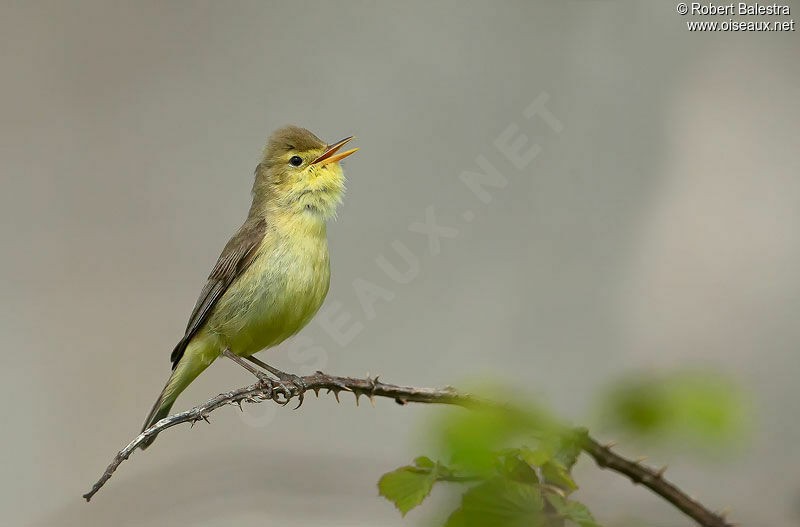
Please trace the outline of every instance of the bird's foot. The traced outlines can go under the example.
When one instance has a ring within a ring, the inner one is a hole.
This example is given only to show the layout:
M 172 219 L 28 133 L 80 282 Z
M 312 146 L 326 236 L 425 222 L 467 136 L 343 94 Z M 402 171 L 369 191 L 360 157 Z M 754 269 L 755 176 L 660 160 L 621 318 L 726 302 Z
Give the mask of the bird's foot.
M 274 390 L 279 390 L 284 396 L 284 401 L 281 403 L 284 405 L 288 404 L 292 397 L 298 396 L 298 404 L 295 409 L 299 408 L 304 403 L 304 394 L 307 389 L 307 386 L 300 376 L 281 372 L 275 374 L 279 379 L 276 383 Z
M 275 379 L 263 373 L 258 372 L 257 377 L 260 385 L 265 392 L 276 402 L 284 406 L 295 396 L 299 397 L 302 404 L 303 392 L 306 386 L 300 381 Z
M 254 373 L 258 379 L 258 383 L 263 390 L 267 393 L 269 397 L 273 397 L 275 393 L 275 380 L 267 375 L 261 372 Z
M 302 378 L 296 375 L 284 372 L 265 363 L 254 357 L 251 356 L 246 359 L 277 377 L 277 381 L 271 379 L 274 398 L 272 399 L 280 404 L 285 405 L 290 401 L 292 397 L 298 397 L 299 401 L 296 409 L 300 407 L 304 400 L 304 393 L 308 388 Z M 282 401 L 276 398 L 279 393 L 283 395 Z

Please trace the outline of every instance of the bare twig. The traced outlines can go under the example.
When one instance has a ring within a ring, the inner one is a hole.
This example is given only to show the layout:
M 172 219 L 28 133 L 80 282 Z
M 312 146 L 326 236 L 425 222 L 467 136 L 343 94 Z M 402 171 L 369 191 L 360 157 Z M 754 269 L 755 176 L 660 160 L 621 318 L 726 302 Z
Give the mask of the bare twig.
M 371 401 L 375 396 L 393 398 L 399 404 L 403 405 L 410 402 L 454 405 L 468 407 L 493 406 L 490 402 L 478 400 L 472 395 L 458 392 L 452 388 L 436 389 L 398 386 L 381 382 L 376 378 L 359 378 L 332 376 L 319 371 L 314 374 L 300 378 L 304 386 L 297 386 L 296 396 L 301 391 L 313 390 L 318 397 L 320 389 L 335 395 L 338 402 L 340 391 L 353 392 L 357 403 L 360 396 L 367 396 Z M 622 474 L 635 483 L 643 485 L 674 505 L 703 527 L 734 527 L 724 517 L 711 511 L 663 478 L 664 469 L 655 470 L 644 465 L 640 462 L 629 460 L 613 452 L 608 445 L 604 446 L 585 434 L 581 447 L 599 466 Z M 268 400 L 286 404 L 283 393 L 273 392 L 270 386 L 259 383 L 221 394 L 194 408 L 162 419 L 136 437 L 115 456 L 101 477 L 83 497 L 89 501 L 110 478 L 122 462 L 128 458 L 144 441 L 166 429 L 182 423 L 194 423 L 200 420 L 206 420 L 210 412 L 225 405 L 234 404 L 241 406 L 242 402 L 257 403 Z
M 643 485 L 675 506 L 704 527 L 731 527 L 735 524 L 727 522 L 723 515 L 715 513 L 705 507 L 682 491 L 663 477 L 666 467 L 656 470 L 646 466 L 636 460 L 631 461 L 611 451 L 609 447 L 600 444 L 590 437 L 586 436 L 582 446 L 583 450 L 594 459 L 598 466 L 617 472 L 626 476 L 634 483 Z

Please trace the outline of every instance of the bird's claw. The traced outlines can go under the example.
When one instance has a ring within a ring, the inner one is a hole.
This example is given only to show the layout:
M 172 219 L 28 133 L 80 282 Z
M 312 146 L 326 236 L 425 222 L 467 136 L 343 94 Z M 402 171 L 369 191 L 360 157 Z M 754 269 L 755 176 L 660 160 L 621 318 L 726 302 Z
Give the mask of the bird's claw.
M 256 375 L 260 385 L 264 388 L 266 392 L 272 395 L 274 388 L 274 383 L 273 379 L 266 375 L 261 373 L 256 374 Z
M 284 406 L 288 403 L 291 398 L 293 394 L 293 390 L 286 385 L 283 380 L 275 381 L 275 385 L 273 389 L 274 395 L 273 400 Z M 278 397 L 279 393 L 283 395 L 283 400 L 281 401 Z
M 295 409 L 297 409 L 304 403 L 304 394 L 308 387 L 302 379 L 301 377 L 293 374 L 284 374 L 280 380 L 291 384 L 290 392 L 287 397 L 286 404 L 294 396 L 298 396 L 298 403 Z
M 307 386 L 299 376 L 291 374 L 280 375 L 278 380 L 269 379 L 271 389 L 274 400 L 283 406 L 287 405 L 294 396 L 298 397 L 298 404 L 295 409 L 299 408 L 304 403 L 304 393 L 307 389 Z M 282 401 L 277 395 L 283 395 Z
M 298 403 L 294 410 L 298 409 L 303 404 L 304 400 L 304 394 L 308 387 L 302 379 L 299 376 L 291 374 L 291 382 L 295 385 L 296 394 L 298 398 Z

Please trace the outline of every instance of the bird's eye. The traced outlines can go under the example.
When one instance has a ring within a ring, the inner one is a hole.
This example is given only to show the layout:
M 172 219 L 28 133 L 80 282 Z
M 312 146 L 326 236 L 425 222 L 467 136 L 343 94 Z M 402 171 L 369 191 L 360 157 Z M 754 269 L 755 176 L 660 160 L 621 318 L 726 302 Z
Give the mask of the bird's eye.
M 302 158 L 299 156 L 292 156 L 289 161 L 291 165 L 296 167 L 300 166 L 303 162 Z

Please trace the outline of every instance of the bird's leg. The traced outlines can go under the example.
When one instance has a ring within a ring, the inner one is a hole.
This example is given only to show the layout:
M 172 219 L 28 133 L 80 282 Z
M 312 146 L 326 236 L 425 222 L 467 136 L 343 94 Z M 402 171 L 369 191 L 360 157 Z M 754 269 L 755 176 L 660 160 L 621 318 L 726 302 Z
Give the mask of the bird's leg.
M 304 398 L 304 392 L 308 389 L 306 385 L 300 377 L 296 375 L 287 373 L 277 369 L 252 356 L 246 357 L 246 359 L 276 376 L 281 382 L 277 384 L 282 388 L 288 400 L 292 396 L 297 395 L 299 399 L 298 409 L 302 405 Z M 295 388 L 291 390 L 288 389 L 283 382 L 289 382 L 293 384 Z
M 274 381 L 261 371 L 249 364 L 240 357 L 234 354 L 227 348 L 221 354 L 232 360 L 244 368 L 257 377 L 260 383 L 269 387 L 271 391 L 274 389 Z

